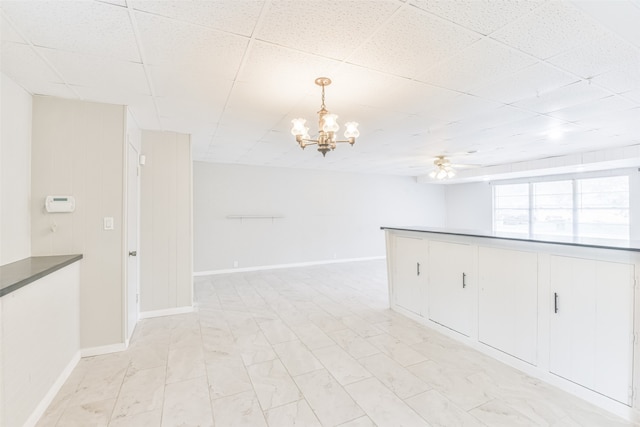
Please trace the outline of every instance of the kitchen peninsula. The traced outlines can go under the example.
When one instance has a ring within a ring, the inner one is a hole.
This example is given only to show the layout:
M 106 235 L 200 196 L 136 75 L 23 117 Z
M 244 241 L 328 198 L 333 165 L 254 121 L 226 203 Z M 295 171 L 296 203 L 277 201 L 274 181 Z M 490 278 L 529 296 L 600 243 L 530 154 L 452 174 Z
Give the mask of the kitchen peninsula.
M 631 420 L 638 421 L 640 402 L 635 392 L 639 379 L 640 365 L 636 348 L 640 302 L 636 290 L 640 268 L 640 242 L 635 241 L 544 236 L 530 236 L 420 227 L 382 227 L 386 237 L 390 305 L 392 309 L 458 340 L 503 362 L 564 389 Z

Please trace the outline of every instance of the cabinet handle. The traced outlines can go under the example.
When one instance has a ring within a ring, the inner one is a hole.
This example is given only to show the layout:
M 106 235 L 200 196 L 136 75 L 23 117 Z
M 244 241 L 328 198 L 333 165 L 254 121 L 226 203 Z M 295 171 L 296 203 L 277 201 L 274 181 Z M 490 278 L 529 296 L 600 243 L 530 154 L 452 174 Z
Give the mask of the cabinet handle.
M 554 313 L 558 313 L 558 293 L 554 293 Z
M 462 276 L 462 287 L 465 288 L 466 288 L 466 275 L 463 271 Z
M 418 261 L 417 266 L 417 274 L 419 277 L 420 273 L 420 264 Z

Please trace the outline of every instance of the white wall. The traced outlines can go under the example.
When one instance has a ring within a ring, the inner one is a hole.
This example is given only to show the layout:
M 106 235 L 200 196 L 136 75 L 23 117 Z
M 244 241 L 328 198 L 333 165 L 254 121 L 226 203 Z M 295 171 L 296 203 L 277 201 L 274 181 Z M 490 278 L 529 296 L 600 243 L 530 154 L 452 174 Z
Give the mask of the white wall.
M 146 158 L 146 163 L 141 172 L 141 193 L 140 292 L 140 312 L 160 312 L 169 313 L 173 310 L 192 306 L 192 169 L 190 135 L 168 132 L 146 131 L 142 130 L 142 153 Z
M 81 272 L 80 305 L 81 348 L 86 349 L 123 343 L 123 171 L 125 120 L 125 107 L 40 96 L 33 97 L 32 180 L 32 255 L 46 255 L 80 253 L 84 255 Z M 73 195 L 76 199 L 76 210 L 72 213 L 48 214 L 43 210 L 46 195 Z M 103 230 L 103 217 L 114 217 L 114 230 Z
M 31 249 L 30 229 L 31 177 L 31 139 L 32 117 L 32 96 L 3 74 L 0 74 L 1 83 L 0 96 L 1 123 L 0 142 L 0 266 L 9 263 L 31 256 Z
M 629 181 L 630 203 L 630 239 L 640 241 L 640 169 L 629 171 Z
M 445 185 L 446 210 L 447 214 L 446 227 L 450 228 L 491 231 L 492 227 L 492 211 L 493 207 L 492 194 L 492 186 L 488 183 L 483 182 L 481 183 L 457 184 Z
M 417 184 L 414 178 L 280 168 L 217 164 L 194 162 L 194 272 L 201 272 L 233 268 L 236 260 L 240 268 L 305 262 L 378 256 L 385 255 L 384 236 L 380 226 L 421 225 L 443 226 L 445 222 L 444 191 L 442 186 Z M 272 219 L 228 219 L 228 215 L 274 215 L 283 217 Z

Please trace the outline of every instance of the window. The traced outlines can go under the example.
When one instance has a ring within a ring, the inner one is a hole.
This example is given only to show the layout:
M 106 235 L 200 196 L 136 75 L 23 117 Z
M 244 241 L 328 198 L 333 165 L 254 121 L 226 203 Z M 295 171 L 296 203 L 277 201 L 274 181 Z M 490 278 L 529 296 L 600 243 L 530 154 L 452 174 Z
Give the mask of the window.
M 624 238 L 628 238 L 629 234 L 629 181 L 627 176 L 577 180 L 576 187 L 577 235 L 591 237 Z
M 532 184 L 533 195 L 532 204 L 532 232 L 535 234 L 550 235 L 563 235 L 570 236 L 574 234 L 573 229 L 573 181 L 567 180 L 565 181 L 541 182 Z
M 494 230 L 504 232 L 529 233 L 529 184 L 514 184 L 512 185 L 500 185 L 494 187 Z
M 517 184 L 498 185 L 494 186 L 494 231 L 529 234 L 617 238 L 627 239 L 629 235 L 629 181 L 627 176 L 607 177 Z

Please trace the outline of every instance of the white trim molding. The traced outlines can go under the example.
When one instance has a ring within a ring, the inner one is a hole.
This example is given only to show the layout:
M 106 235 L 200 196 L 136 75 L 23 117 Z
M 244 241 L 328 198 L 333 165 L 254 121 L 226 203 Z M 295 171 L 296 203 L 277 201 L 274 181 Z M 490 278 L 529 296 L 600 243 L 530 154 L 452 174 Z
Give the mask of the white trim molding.
M 373 257 L 363 257 L 359 258 L 337 259 L 317 261 L 296 263 L 259 266 L 240 268 L 224 269 L 196 272 L 192 273 L 194 277 L 214 275 L 234 273 L 268 270 L 311 266 L 328 264 L 341 263 L 376 260 L 384 260 L 386 256 L 375 256 Z
M 81 357 L 89 357 L 107 354 L 123 351 L 127 349 L 126 343 L 118 343 L 114 344 L 96 347 L 86 348 L 80 350 Z
M 194 306 L 185 306 L 183 307 L 178 307 L 158 310 L 148 311 L 139 313 L 139 320 L 157 317 L 168 316 L 172 315 L 190 313 L 194 311 Z

